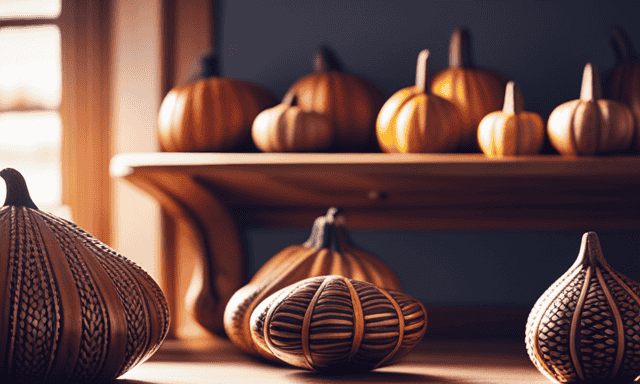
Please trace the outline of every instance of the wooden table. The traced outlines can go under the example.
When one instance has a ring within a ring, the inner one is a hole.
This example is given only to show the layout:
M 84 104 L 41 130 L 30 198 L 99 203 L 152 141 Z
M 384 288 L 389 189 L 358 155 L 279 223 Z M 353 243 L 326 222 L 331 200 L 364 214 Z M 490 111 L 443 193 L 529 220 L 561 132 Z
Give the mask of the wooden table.
M 556 155 L 547 155 L 501 159 L 490 159 L 481 154 L 324 154 L 150 153 L 117 155 L 111 162 L 111 176 L 121 177 L 153 196 L 172 218 L 165 226 L 163 260 L 164 269 L 169 278 L 186 252 L 176 245 L 176 222 L 184 223 L 198 241 L 197 253 L 203 264 L 202 283 L 194 307 L 196 320 L 209 330 L 222 331 L 222 313 L 227 300 L 245 281 L 243 256 L 239 233 L 248 226 L 310 226 L 314 218 L 325 213 L 328 206 L 339 206 L 345 210 L 348 227 L 358 229 L 451 229 L 540 230 L 604 228 L 609 229 L 640 228 L 640 156 L 564 158 Z M 163 287 L 173 307 L 182 299 L 181 290 L 168 283 Z M 179 311 L 172 311 L 177 322 L 181 321 Z

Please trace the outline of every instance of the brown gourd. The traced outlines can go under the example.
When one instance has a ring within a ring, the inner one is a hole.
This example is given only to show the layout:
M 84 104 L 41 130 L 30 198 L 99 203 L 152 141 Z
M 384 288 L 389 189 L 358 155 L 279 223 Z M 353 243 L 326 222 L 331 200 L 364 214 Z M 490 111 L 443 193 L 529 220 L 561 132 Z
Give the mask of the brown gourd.
M 170 320 L 167 302 L 160 288 L 145 271 L 69 221 L 39 210 L 30 198 L 24 178 L 18 171 L 8 168 L 0 172 L 7 185 L 5 205 L 0 210 L 0 289 L 2 296 L 0 317 L 0 382 L 109 382 L 149 358 L 159 347 L 167 334 Z
M 502 111 L 493 112 L 484 117 L 481 121 L 478 128 L 478 142 L 482 151 L 489 157 L 496 157 L 538 154 L 543 147 L 546 129 L 542 118 L 536 113 L 525 111 L 523 98 L 519 89 L 515 83 L 510 81 L 506 87 L 504 105 Z
M 584 69 L 581 90 L 580 99 L 565 102 L 554 109 L 548 119 L 547 129 L 550 142 L 559 153 L 568 156 L 585 156 L 609 153 L 620 153 L 630 149 L 635 131 L 633 114 L 624 104 L 611 100 L 600 99 L 600 85 L 597 71 L 589 62 Z
M 526 326 L 526 345 L 529 356 L 536 367 L 551 381 L 565 383 L 632 383 L 640 374 L 640 285 L 613 269 L 604 259 L 597 235 L 593 231 L 583 234 L 579 255 L 573 265 L 554 283 L 544 293 L 535 304 L 529 316 Z
M 498 110 L 502 107 L 505 87 L 508 81 L 507 77 L 498 71 L 474 66 L 472 61 L 469 31 L 463 28 L 457 28 L 451 36 L 449 52 L 449 68 L 443 70 L 436 74 L 432 80 L 431 85 L 432 93 L 457 103 L 461 113 L 463 128 L 461 147 L 467 150 L 478 150 L 477 135 L 478 123 L 489 113 Z
M 297 104 L 297 96 L 291 92 L 286 94 L 281 104 L 263 111 L 254 120 L 252 128 L 252 138 L 258 149 L 264 152 L 306 152 L 327 150 L 332 145 L 334 137 L 334 130 L 333 126 L 326 116 L 318 112 L 302 110 Z
M 443 152 L 455 150 L 460 145 L 462 130 L 462 123 L 459 111 L 456 105 L 451 101 L 429 93 L 426 88 L 427 70 L 429 51 L 425 49 L 421 51 L 418 57 L 415 86 L 403 88 L 391 96 L 385 103 L 379 113 L 376 124 L 377 139 L 381 149 L 385 152 L 394 153 L 426 153 Z
M 225 308 L 224 317 L 225 330 L 231 341 L 246 353 L 257 356 L 261 356 L 270 360 L 276 359 L 268 350 L 258 349 L 252 338 L 250 328 L 250 315 L 261 301 L 278 290 L 309 277 L 332 274 L 341 275 L 375 284 L 385 288 L 401 290 L 401 284 L 392 270 L 376 257 L 354 246 L 351 242 L 344 225 L 344 216 L 335 208 L 330 208 L 326 215 L 315 219 L 310 238 L 304 244 L 288 246 L 270 259 L 260 268 L 248 283 L 234 294 Z
M 365 372 L 383 366 L 391 365 L 409 353 L 425 335 L 427 324 L 427 314 L 423 304 L 400 291 L 386 290 L 373 284 L 333 275 L 310 278 L 278 291 L 260 303 L 251 316 L 251 328 L 253 339 L 259 347 L 268 350 L 281 360 L 294 366 L 334 374 Z
M 175 87 L 168 92 L 161 105 L 157 121 L 157 136 L 161 149 L 168 152 L 192 152 L 215 151 L 248 150 L 252 147 L 251 126 L 256 116 L 262 111 L 277 104 L 277 99 L 265 88 L 250 82 L 220 76 L 215 54 L 203 58 L 201 78 L 188 84 Z

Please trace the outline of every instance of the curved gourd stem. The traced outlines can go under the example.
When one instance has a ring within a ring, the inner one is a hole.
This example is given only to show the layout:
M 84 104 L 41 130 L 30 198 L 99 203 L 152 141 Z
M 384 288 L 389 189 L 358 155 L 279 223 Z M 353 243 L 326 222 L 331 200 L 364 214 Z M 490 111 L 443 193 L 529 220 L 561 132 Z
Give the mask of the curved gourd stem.
M 216 53 L 211 52 L 203 57 L 201 60 L 201 78 L 216 77 L 221 76 L 220 72 L 218 56 Z
M 337 216 L 343 212 L 340 208 L 331 207 L 325 216 L 318 217 L 314 222 L 311 234 L 309 238 L 303 245 L 304 247 L 316 249 L 329 248 L 339 252 L 345 245 L 350 245 L 350 240 L 343 227 L 336 224 Z
M 471 57 L 470 33 L 464 28 L 457 28 L 453 33 L 450 40 L 449 57 L 449 67 L 458 68 L 473 68 L 473 63 Z
M 416 73 L 415 87 L 417 92 L 424 93 L 426 88 L 426 84 L 428 63 L 428 58 L 430 54 L 429 50 L 425 49 L 419 53 L 417 62 Z
M 337 58 L 328 48 L 324 47 L 319 47 L 314 56 L 314 72 L 341 71 L 341 66 Z
M 616 55 L 617 63 L 628 63 L 637 61 L 637 55 L 633 46 L 627 34 L 621 27 L 618 26 L 614 28 L 611 34 L 610 41 Z
M 12 168 L 6 168 L 0 171 L 0 176 L 5 180 L 6 186 L 6 197 L 4 206 L 10 206 L 25 207 L 35 209 L 39 209 L 32 200 L 29 193 L 24 177 L 16 170 Z
M 587 101 L 597 100 L 601 97 L 600 92 L 601 91 L 600 86 L 599 78 L 597 70 L 591 63 L 587 63 L 584 69 L 581 88 L 580 100 Z
M 581 264 L 585 266 L 601 267 L 607 269 L 611 268 L 604 258 L 599 240 L 596 232 L 586 232 L 582 238 L 581 247 L 576 261 L 574 265 L 578 265 Z
M 503 113 L 513 114 L 517 115 L 524 111 L 524 103 L 523 98 L 518 86 L 512 81 L 508 81 L 505 92 L 505 99 L 503 107 Z

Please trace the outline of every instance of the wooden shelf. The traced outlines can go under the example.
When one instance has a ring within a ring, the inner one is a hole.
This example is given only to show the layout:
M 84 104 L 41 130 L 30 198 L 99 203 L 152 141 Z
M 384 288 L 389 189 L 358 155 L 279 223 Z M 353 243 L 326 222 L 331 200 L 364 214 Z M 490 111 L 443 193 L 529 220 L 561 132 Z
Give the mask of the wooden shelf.
M 588 230 L 640 228 L 640 156 L 583 157 L 569 158 L 552 155 L 498 159 L 490 159 L 481 154 L 431 154 L 397 155 L 376 153 L 365 154 L 149 153 L 118 155 L 111 160 L 111 176 L 123 178 L 153 196 L 174 221 L 185 224 L 199 241 L 198 254 L 204 265 L 202 287 L 195 305 L 196 319 L 208 329 L 220 332 L 222 328 L 222 312 L 227 299 L 244 283 L 244 266 L 239 232 L 250 226 L 308 226 L 331 205 L 344 208 L 348 228 L 358 229 L 487 230 L 554 230 L 565 229 Z M 184 252 L 170 236 L 177 226 L 168 224 L 163 238 L 168 239 L 164 252 L 164 268 L 169 275 L 179 264 Z M 171 301 L 179 300 L 175 289 L 164 287 Z

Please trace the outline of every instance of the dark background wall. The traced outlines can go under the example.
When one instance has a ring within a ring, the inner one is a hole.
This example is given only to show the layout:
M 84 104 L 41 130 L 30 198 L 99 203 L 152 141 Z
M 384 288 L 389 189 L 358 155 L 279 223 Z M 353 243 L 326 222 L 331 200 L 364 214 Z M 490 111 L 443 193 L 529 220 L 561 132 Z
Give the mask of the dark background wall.
M 319 44 L 327 45 L 339 56 L 347 71 L 364 77 L 376 84 L 386 97 L 414 82 L 417 53 L 424 48 L 431 49 L 430 74 L 447 66 L 449 38 L 455 27 L 464 26 L 471 32 L 473 58 L 476 64 L 501 71 L 518 83 L 523 93 L 527 110 L 538 112 L 546 119 L 555 106 L 579 96 L 582 71 L 587 61 L 595 64 L 602 76 L 614 65 L 614 55 L 609 43 L 609 35 L 615 24 L 624 27 L 633 42 L 640 46 L 640 1 L 451 1 L 359 0 L 228 0 L 221 2 L 218 35 L 224 76 L 245 78 L 261 84 L 281 98 L 292 83 L 312 70 L 312 56 Z M 582 231 L 501 232 L 473 231 L 354 231 L 354 242 L 385 260 L 399 275 L 407 292 L 427 304 L 484 305 L 529 308 L 544 290 L 571 265 L 578 253 Z M 285 246 L 307 240 L 308 229 L 268 229 L 248 228 L 244 234 L 251 275 L 266 260 Z M 605 256 L 614 267 L 636 280 L 640 280 L 640 264 L 637 260 L 640 237 L 636 231 L 603 231 L 599 231 Z

